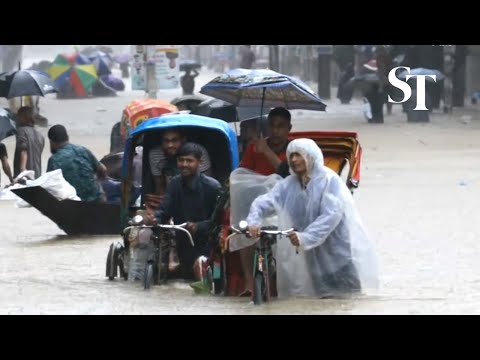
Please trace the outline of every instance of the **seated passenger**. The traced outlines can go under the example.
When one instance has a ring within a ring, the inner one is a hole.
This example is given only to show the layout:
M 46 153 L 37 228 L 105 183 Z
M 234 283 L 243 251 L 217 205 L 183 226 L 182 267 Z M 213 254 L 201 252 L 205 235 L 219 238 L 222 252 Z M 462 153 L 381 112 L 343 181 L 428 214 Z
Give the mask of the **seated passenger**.
M 164 132 L 162 136 L 161 144 L 151 149 L 149 153 L 149 160 L 151 172 L 154 178 L 155 186 L 155 195 L 161 195 L 164 193 L 169 180 L 174 176 L 179 174 L 176 157 L 181 146 L 186 143 L 186 136 L 179 130 L 175 129 L 171 129 Z M 201 156 L 199 166 L 200 173 L 208 176 L 212 176 L 211 167 L 211 163 L 209 155 L 206 149 L 202 145 L 197 144 L 201 152 Z
M 112 153 L 105 156 L 99 161 L 107 168 L 107 176 L 101 181 L 101 185 L 105 194 L 107 203 L 114 204 L 120 204 L 122 196 L 122 168 L 124 152 L 120 152 L 118 153 Z M 132 172 L 132 189 L 131 189 L 129 205 L 133 206 L 140 195 L 141 188 L 143 149 L 142 145 L 135 148 L 135 154 L 133 159 Z

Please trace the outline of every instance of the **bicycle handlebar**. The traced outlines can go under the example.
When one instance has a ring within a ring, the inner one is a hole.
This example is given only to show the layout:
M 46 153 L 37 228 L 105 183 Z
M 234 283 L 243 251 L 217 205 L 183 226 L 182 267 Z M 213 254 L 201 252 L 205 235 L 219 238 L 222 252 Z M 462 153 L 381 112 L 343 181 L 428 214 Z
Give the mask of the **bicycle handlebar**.
M 260 230 L 260 234 L 279 235 L 287 235 L 293 231 L 294 231 L 294 228 L 291 228 L 287 230 Z M 249 235 L 249 234 L 248 230 L 240 230 L 232 226 L 231 227 L 231 231 L 232 229 L 235 235 L 242 234 L 244 234 Z
M 291 228 L 287 230 L 260 230 L 260 234 L 277 235 L 287 235 L 296 230 L 293 228 Z M 238 229 L 233 226 L 230 226 L 231 230 L 233 231 L 226 239 L 227 242 L 233 237 L 241 234 L 250 235 L 247 229 L 243 230 Z M 300 253 L 299 252 L 298 250 L 298 246 L 296 246 L 296 254 Z
M 187 235 L 192 246 L 195 246 L 193 239 L 189 231 L 184 228 L 188 224 L 186 223 L 181 223 L 183 224 L 175 225 L 158 224 L 154 225 L 136 225 L 130 226 L 124 229 L 124 232 L 132 228 L 157 228 L 168 229 L 179 230 L 187 234 Z

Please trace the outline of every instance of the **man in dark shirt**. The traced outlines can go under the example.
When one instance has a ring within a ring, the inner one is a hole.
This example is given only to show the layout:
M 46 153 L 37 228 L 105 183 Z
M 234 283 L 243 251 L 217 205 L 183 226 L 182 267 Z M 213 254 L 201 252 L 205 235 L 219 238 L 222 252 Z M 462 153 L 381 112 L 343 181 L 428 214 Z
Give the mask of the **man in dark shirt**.
M 91 151 L 82 146 L 71 144 L 69 138 L 66 128 L 62 125 L 54 125 L 49 129 L 48 134 L 52 156 L 48 159 L 47 173 L 61 168 L 64 179 L 74 187 L 78 195 L 82 201 L 104 201 L 102 188 L 96 179 L 104 179 L 106 176 L 106 167 L 98 161 Z
M 185 73 L 186 74 L 182 76 L 180 80 L 181 82 L 181 86 L 183 91 L 183 95 L 191 95 L 194 93 L 195 85 L 195 80 L 193 79 L 199 75 L 198 71 L 194 70 L 192 71 L 195 73 L 191 74 L 191 69 L 187 69 Z
M 249 69 L 251 69 L 256 60 L 255 55 L 255 54 L 251 48 L 251 45 L 245 45 L 241 48 L 240 53 L 241 58 L 240 63 L 240 68 Z
M 202 155 L 202 149 L 196 143 L 185 143 L 177 154 L 177 165 L 180 171 L 180 175 L 175 176 L 167 186 L 165 196 L 155 215 L 156 221 L 161 224 L 168 224 L 172 217 L 175 224 L 187 223 L 187 229 L 191 234 L 196 247 L 192 247 L 184 233 L 176 232 L 176 248 L 184 278 L 195 279 L 199 280 L 198 274 L 194 274 L 193 266 L 200 256 L 208 256 L 210 252 L 210 247 L 208 243 L 208 233 L 212 225 L 210 218 L 214 210 L 221 187 L 218 181 L 199 172 L 200 159 Z M 151 222 L 155 222 L 151 217 L 147 219 Z
M 115 153 L 122 152 L 124 151 L 125 143 L 120 133 L 121 122 L 120 121 L 116 123 L 115 123 L 113 127 L 112 128 L 110 138 L 110 153 Z
M 13 183 L 13 179 L 10 166 L 8 162 L 8 156 L 6 146 L 2 143 L 0 143 L 0 160 L 2 164 L 2 167 L 4 172 L 7 176 L 8 177 L 11 184 Z

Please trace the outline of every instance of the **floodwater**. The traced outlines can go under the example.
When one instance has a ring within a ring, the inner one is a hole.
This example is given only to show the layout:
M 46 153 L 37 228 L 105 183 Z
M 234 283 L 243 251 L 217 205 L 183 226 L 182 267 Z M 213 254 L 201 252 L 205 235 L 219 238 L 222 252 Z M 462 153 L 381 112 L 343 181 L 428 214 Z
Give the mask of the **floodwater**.
M 141 284 L 119 280 L 111 282 L 105 278 L 105 263 L 110 242 L 121 241 L 119 236 L 68 237 L 51 221 L 33 208 L 15 208 L 14 201 L 0 201 L 2 228 L 0 235 L 0 314 L 476 314 L 480 312 L 480 244 L 477 207 L 480 196 L 480 120 L 478 108 L 467 107 L 450 116 L 434 111 L 429 124 L 408 124 L 399 107 L 394 107 L 394 115 L 386 117 L 386 124 L 367 124 L 361 115 L 361 100 L 354 100 L 351 105 L 340 105 L 332 98 L 327 113 L 293 111 L 293 130 L 342 130 L 357 131 L 363 148 L 360 186 L 355 195 L 355 200 L 377 250 L 380 265 L 381 285 L 378 292 L 344 300 L 293 299 L 275 300 L 268 305 L 257 307 L 250 304 L 247 298 L 195 295 L 187 283 L 175 282 L 144 291 Z M 57 100 L 53 95 L 41 100 L 41 108 L 51 125 L 61 123 L 67 127 L 72 142 L 86 146 L 99 158 L 108 153 L 110 128 L 120 118 L 122 109 L 130 100 L 144 96 L 143 92 L 126 91 L 117 97 L 75 100 Z M 197 81 L 196 91 L 216 74 L 203 70 Z M 169 101 L 180 94 L 180 90 L 159 91 L 158 97 Z M 12 162 L 15 139 L 9 138 L 4 141 Z M 45 169 L 49 153 L 47 145 L 43 157 Z

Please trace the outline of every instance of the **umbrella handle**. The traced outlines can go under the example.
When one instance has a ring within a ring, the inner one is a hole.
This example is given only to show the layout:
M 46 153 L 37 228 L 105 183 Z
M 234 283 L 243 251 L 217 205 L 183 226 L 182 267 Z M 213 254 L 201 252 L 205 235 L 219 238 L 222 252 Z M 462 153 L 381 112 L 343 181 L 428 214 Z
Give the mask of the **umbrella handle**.
M 23 107 L 23 103 L 22 102 L 23 98 L 24 97 L 20 96 L 20 108 Z M 19 61 L 18 64 L 18 70 L 21 70 L 21 61 Z
M 258 134 L 257 134 L 259 138 L 263 138 L 262 127 L 261 129 L 262 123 L 263 109 L 264 105 L 264 101 L 266 89 L 266 87 L 263 87 L 262 99 L 261 106 L 260 116 L 258 121 L 257 122 L 257 129 Z

